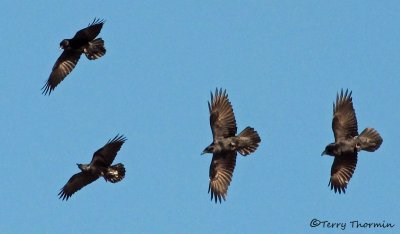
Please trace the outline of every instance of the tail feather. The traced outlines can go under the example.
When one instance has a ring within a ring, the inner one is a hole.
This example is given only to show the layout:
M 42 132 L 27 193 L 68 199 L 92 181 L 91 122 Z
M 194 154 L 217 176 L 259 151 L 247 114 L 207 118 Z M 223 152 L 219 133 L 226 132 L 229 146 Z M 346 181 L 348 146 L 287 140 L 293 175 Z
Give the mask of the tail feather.
M 238 135 L 238 145 L 237 150 L 241 155 L 246 156 L 255 151 L 259 145 L 260 144 L 261 140 L 258 134 L 254 129 L 255 128 L 247 127 Z
M 360 150 L 364 150 L 366 151 L 373 152 L 379 148 L 383 141 L 383 140 L 380 135 L 375 129 L 371 128 L 367 128 L 363 130 L 363 132 L 357 137 L 358 141 L 357 143 L 358 145 Z
M 99 58 L 103 56 L 106 52 L 106 50 L 104 46 L 104 42 L 101 37 L 96 39 L 90 42 L 88 46 L 84 48 L 84 52 L 86 56 L 89 60 L 94 60 Z
M 111 166 L 108 168 L 106 173 L 104 176 L 104 177 L 106 181 L 110 181 L 111 183 L 115 183 L 121 181 L 125 176 L 125 168 L 123 164 L 122 163 L 118 163 L 118 164 Z

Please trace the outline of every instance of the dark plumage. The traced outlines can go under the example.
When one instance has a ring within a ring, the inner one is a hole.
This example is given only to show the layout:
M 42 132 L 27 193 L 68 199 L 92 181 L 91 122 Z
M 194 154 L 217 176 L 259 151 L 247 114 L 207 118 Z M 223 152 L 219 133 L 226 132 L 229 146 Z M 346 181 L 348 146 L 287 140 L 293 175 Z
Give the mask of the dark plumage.
M 237 151 L 244 156 L 246 156 L 256 150 L 261 140 L 257 132 L 252 127 L 246 127 L 240 134 L 236 136 L 237 131 L 236 122 L 232 107 L 225 89 L 224 91 L 216 89 L 215 95 L 211 94 L 211 103 L 208 102 L 210 117 L 210 124 L 213 136 L 213 141 L 209 146 L 205 148 L 202 154 L 207 153 L 213 153 L 213 157 L 211 162 L 209 174 L 210 179 L 208 192 L 211 193 L 211 199 L 221 202 L 221 198 L 225 200 L 228 188 L 232 179 L 232 175 L 235 167 Z
M 126 140 L 126 139 L 122 134 L 121 136 L 117 135 L 116 137 L 109 141 L 101 148 L 94 153 L 92 160 L 89 164 L 77 164 L 81 172 L 78 173 L 72 176 L 58 194 L 60 199 L 64 200 L 68 200 L 73 194 L 85 186 L 102 177 L 107 181 L 114 183 L 121 181 L 125 175 L 125 169 L 123 164 L 119 163 L 112 166 L 111 165 L 121 147 Z
M 45 84 L 42 89 L 44 95 L 49 95 L 55 88 L 74 68 L 78 62 L 82 53 L 84 53 L 89 60 L 93 60 L 103 56 L 106 52 L 104 45 L 104 41 L 100 38 L 94 39 L 97 37 L 101 30 L 105 21 L 101 20 L 95 18 L 91 24 L 87 27 L 77 32 L 72 39 L 65 39 L 60 42 L 60 48 L 64 49 L 63 53 L 59 57 L 53 67 L 50 76 Z
M 358 134 L 358 129 L 356 116 L 351 97 L 352 92 L 348 93 L 348 89 L 344 94 L 342 89 L 339 97 L 337 93 L 336 101 L 333 105 L 333 116 L 332 127 L 334 134 L 335 142 L 327 145 L 322 155 L 329 155 L 335 157 L 331 170 L 331 176 L 329 184 L 335 192 L 344 193 L 356 167 L 357 161 L 357 153 L 362 150 L 373 152 L 379 148 L 383 141 L 378 132 L 372 128 L 367 128 L 360 134 Z

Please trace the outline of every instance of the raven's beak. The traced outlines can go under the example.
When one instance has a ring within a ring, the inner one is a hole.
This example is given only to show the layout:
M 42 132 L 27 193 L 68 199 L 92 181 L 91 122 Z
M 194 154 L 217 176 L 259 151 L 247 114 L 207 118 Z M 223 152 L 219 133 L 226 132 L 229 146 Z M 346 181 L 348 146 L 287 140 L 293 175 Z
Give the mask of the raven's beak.
M 325 150 L 321 153 L 321 157 L 322 156 L 326 155 L 326 151 Z
M 201 154 L 202 155 L 206 154 L 207 153 L 205 149 Z

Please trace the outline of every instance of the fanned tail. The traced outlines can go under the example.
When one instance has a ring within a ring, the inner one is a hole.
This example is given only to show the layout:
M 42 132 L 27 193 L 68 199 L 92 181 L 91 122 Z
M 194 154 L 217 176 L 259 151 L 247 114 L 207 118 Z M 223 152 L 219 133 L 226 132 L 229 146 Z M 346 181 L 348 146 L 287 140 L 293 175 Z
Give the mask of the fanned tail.
M 106 50 L 104 46 L 104 42 L 101 37 L 96 39 L 90 42 L 88 46 L 84 48 L 84 52 L 86 56 L 89 60 L 94 60 L 99 58 L 103 56 L 106 52 Z
M 123 164 L 122 163 L 118 163 L 118 164 L 111 166 L 108 168 L 106 173 L 104 176 L 104 177 L 106 181 L 110 181 L 112 183 L 116 183 L 122 180 L 125 176 L 125 169 Z
M 359 150 L 363 150 L 371 152 L 373 152 L 379 148 L 383 141 L 383 140 L 380 135 L 375 129 L 371 128 L 367 128 L 363 130 L 363 131 L 357 138 L 358 142 L 357 143 Z
M 261 141 L 261 140 L 258 134 L 254 129 L 255 128 L 247 127 L 237 136 L 238 138 L 238 145 L 237 150 L 241 155 L 246 156 L 255 151 L 259 145 Z

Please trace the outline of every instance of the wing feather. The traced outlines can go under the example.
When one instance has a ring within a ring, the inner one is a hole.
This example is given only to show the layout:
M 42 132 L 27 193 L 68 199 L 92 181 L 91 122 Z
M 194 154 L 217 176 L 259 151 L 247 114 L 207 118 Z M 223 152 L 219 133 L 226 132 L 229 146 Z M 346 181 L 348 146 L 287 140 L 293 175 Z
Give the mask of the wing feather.
M 358 131 L 357 122 L 355 111 L 353 105 L 351 96 L 352 92 L 348 93 L 348 89 L 344 94 L 342 89 L 339 97 L 337 93 L 336 103 L 333 104 L 333 116 L 332 127 L 334 134 L 336 143 L 340 140 L 344 140 L 353 138 L 358 135 Z
M 222 153 L 214 154 L 210 165 L 210 170 L 209 175 L 210 179 L 208 192 L 211 193 L 211 200 L 215 199 L 215 202 L 219 201 L 221 204 L 221 199 L 225 200 L 227 194 L 228 188 L 232 179 L 233 173 L 235 167 L 236 161 L 236 151 L 226 152 Z
M 95 152 L 92 159 L 91 164 L 92 165 L 107 167 L 111 166 L 112 163 L 121 147 L 126 140 L 126 138 L 122 135 L 117 135 L 117 136 L 112 139 L 111 139 L 101 148 Z
M 73 40 L 84 41 L 89 42 L 93 40 L 97 37 L 101 30 L 105 21 L 106 20 L 103 20 L 97 19 L 95 18 L 92 23 L 89 24 L 88 27 L 85 28 L 78 31 L 73 38 Z
M 50 94 L 61 81 L 63 81 L 66 76 L 74 69 L 80 58 L 81 54 L 80 50 L 68 49 L 63 51 L 63 52 L 57 60 L 53 67 L 52 71 L 46 83 L 42 88 L 43 92 L 42 93 L 46 95 L 50 95 Z
M 345 190 L 355 170 L 357 162 L 357 153 L 353 154 L 355 155 L 344 155 L 340 157 L 335 157 L 331 170 L 331 176 L 330 181 L 328 186 L 330 185 L 332 190 L 341 193 L 341 192 L 345 193 Z
M 98 179 L 99 177 L 90 173 L 85 172 L 81 172 L 72 176 L 62 189 L 60 190 L 59 195 L 58 193 L 60 199 L 64 200 L 68 200 L 73 194 L 87 185 Z
M 210 115 L 210 124 L 212 131 L 214 140 L 219 137 L 223 137 L 225 138 L 235 136 L 237 131 L 236 122 L 232 107 L 225 89 L 222 93 L 222 89 L 216 89 L 215 95 L 211 94 L 211 104 L 209 101 L 208 104 Z

